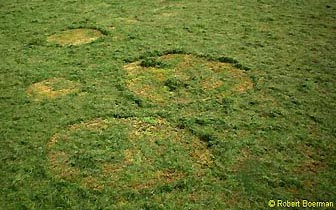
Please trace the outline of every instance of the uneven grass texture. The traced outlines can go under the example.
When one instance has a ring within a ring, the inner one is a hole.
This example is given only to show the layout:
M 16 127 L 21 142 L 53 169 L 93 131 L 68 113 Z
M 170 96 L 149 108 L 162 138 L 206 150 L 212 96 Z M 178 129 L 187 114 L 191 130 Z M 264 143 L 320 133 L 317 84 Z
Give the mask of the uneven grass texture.
M 336 207 L 336 112 L 336 0 L 197 0 L 131 0 L 127 1 L 107 0 L 73 1 L 68 0 L 28 1 L 0 0 L 0 210 L 102 210 L 124 210 L 143 209 L 168 210 L 191 209 L 260 210 L 269 209 L 268 200 L 296 201 L 331 201 Z
M 209 98 L 222 98 L 231 94 L 245 92 L 253 87 L 252 80 L 245 74 L 243 70 L 236 68 L 231 64 L 212 61 L 207 61 L 206 59 L 191 55 L 175 54 L 169 54 L 157 58 L 153 57 L 125 65 L 124 68 L 127 72 L 128 76 L 127 87 L 136 94 L 149 100 L 161 104 L 170 104 L 173 102 L 182 103 L 186 103 L 197 100 L 206 100 Z
M 109 121 L 99 119 L 72 125 L 64 131 L 55 134 L 51 139 L 49 143 L 49 162 L 52 173 L 58 178 L 73 182 L 76 182 L 85 187 L 97 189 L 102 189 L 106 187 L 125 189 L 127 187 L 133 188 L 138 190 L 158 186 L 177 181 L 186 176 L 193 176 L 200 177 L 204 176 L 205 168 L 212 164 L 212 156 L 204 143 L 201 142 L 198 138 L 183 130 L 173 128 L 164 119 L 146 119 L 149 123 L 136 119 L 128 119 L 113 119 Z
M 50 99 L 54 99 L 72 93 L 78 92 L 77 84 L 74 82 L 61 78 L 54 78 L 46 80 L 36 83 L 35 83 L 28 87 L 27 92 L 27 93 L 32 99 L 36 101 Z

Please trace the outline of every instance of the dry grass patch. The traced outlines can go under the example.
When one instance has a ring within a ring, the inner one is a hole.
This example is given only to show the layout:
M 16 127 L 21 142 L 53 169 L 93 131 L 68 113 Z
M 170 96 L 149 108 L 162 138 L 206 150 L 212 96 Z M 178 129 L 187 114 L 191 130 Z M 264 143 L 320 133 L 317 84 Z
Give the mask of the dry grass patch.
M 148 118 L 141 119 L 133 118 L 117 119 L 108 120 L 96 119 L 91 121 L 78 123 L 70 126 L 65 130 L 55 134 L 50 140 L 48 145 L 49 151 L 49 163 L 51 171 L 57 178 L 77 183 L 85 188 L 102 189 L 105 187 L 110 187 L 126 189 L 129 188 L 140 190 L 171 183 L 189 176 L 197 176 L 204 175 L 208 166 L 212 164 L 213 156 L 204 143 L 187 131 L 173 127 L 165 120 Z M 117 132 L 118 136 L 114 136 Z
M 153 58 L 148 58 L 125 65 L 124 68 L 127 73 L 127 87 L 137 95 L 157 104 L 186 103 L 215 97 L 216 98 L 245 92 L 253 88 L 253 83 L 249 76 L 243 70 L 236 68 L 233 64 L 211 61 L 197 56 L 185 54 L 169 54 Z
M 139 22 L 140 21 L 134 18 L 118 17 L 120 18 L 116 18 L 116 20 L 122 22 L 126 24 L 135 24 Z
M 155 19 L 156 20 L 160 20 L 164 19 L 173 18 L 179 14 L 175 12 L 160 12 L 162 13 L 157 13 L 154 15 Z
M 108 122 L 107 120 L 99 119 L 95 119 L 90 121 L 84 122 L 82 122 L 78 124 L 71 125 L 70 128 L 72 130 L 82 129 L 95 130 L 99 130 L 106 129 L 108 126 Z
M 77 168 L 69 167 L 68 163 L 69 161 L 69 155 L 64 152 L 50 152 L 48 156 L 49 160 L 50 167 L 53 172 L 57 178 L 68 180 L 70 180 L 79 175 L 81 173 L 80 172 Z
M 79 91 L 77 83 L 61 78 L 53 78 L 46 80 L 36 83 L 33 84 L 27 88 L 27 93 L 33 100 L 37 101 L 49 99 L 53 99 L 64 96 L 68 94 L 77 92 Z
M 52 43 L 56 43 L 63 46 L 72 45 L 77 45 L 86 44 L 94 41 L 103 36 L 103 35 L 99 30 L 89 29 L 80 28 L 78 29 L 73 29 L 60 32 L 50 36 L 47 39 L 47 41 Z

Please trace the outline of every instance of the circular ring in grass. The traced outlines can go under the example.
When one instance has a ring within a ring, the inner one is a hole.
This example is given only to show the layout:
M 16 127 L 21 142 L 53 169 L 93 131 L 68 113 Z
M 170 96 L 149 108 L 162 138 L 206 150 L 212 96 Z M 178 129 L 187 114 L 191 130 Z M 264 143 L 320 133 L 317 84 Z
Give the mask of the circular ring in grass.
M 103 36 L 102 32 L 98 30 L 92 29 L 78 28 L 80 29 L 72 29 L 63 31 L 52 35 L 47 38 L 48 43 L 49 42 L 54 43 L 64 46 L 73 45 L 77 45 L 86 44 L 94 41 Z
M 77 83 L 72 81 L 67 80 L 63 78 L 52 78 L 36 83 L 33 84 L 27 88 L 27 93 L 31 99 L 32 98 L 35 101 L 39 101 L 49 99 L 53 99 L 61 97 L 71 93 L 74 93 L 79 91 Z
M 124 190 L 129 189 L 134 189 L 138 190 L 156 187 L 166 185 L 191 176 L 201 176 L 205 175 L 207 167 L 212 164 L 212 156 L 206 145 L 193 135 L 185 130 L 173 127 L 166 121 L 162 119 L 146 118 L 141 119 L 133 118 L 127 118 L 125 119 L 115 119 L 107 120 L 97 119 L 72 125 L 63 131 L 55 134 L 51 139 L 48 145 L 49 151 L 49 163 L 51 171 L 55 177 L 67 181 L 77 183 L 83 187 L 92 189 L 117 188 Z
M 137 95 L 157 104 L 165 104 L 174 102 L 181 103 L 188 103 L 197 100 L 205 100 L 213 98 L 224 97 L 237 93 L 241 93 L 253 88 L 253 83 L 250 77 L 246 74 L 244 70 L 237 68 L 234 64 L 216 61 L 212 61 L 202 57 L 188 54 L 169 54 L 158 57 L 150 57 L 123 66 L 127 73 L 127 87 Z

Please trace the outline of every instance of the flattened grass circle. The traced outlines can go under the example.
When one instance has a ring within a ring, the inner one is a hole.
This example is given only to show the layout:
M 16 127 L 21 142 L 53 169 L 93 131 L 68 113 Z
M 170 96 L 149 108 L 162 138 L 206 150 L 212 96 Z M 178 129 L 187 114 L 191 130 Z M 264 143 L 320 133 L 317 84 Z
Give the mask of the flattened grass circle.
M 74 82 L 63 78 L 52 78 L 30 85 L 27 89 L 27 93 L 29 97 L 36 101 L 39 101 L 49 99 L 53 99 L 64 96 L 68 94 L 77 92 L 79 91 L 77 83 Z
M 169 104 L 173 102 L 182 103 L 188 103 L 197 100 L 204 100 L 215 97 L 225 97 L 232 94 L 245 92 L 253 87 L 253 82 L 243 70 L 236 68 L 233 64 L 216 61 L 210 61 L 205 58 L 187 54 L 168 54 L 158 57 L 151 57 L 125 65 L 124 68 L 127 73 L 127 87 L 137 95 L 157 104 Z
M 60 32 L 50 36 L 47 39 L 48 42 L 55 43 L 63 46 L 72 45 L 77 45 L 86 44 L 94 41 L 103 36 L 103 35 L 99 30 L 89 29 L 80 28 L 78 29 L 73 29 Z
M 65 130 L 55 134 L 51 139 L 48 145 L 49 151 L 49 164 L 52 174 L 57 178 L 68 181 L 77 183 L 83 187 L 87 188 L 102 189 L 106 187 L 110 187 L 124 189 L 135 189 L 139 190 L 171 183 L 189 176 L 202 176 L 205 172 L 206 168 L 212 163 L 212 155 L 204 143 L 187 131 L 170 126 L 169 123 L 162 119 L 144 118 L 146 119 L 129 118 L 125 119 L 119 119 L 103 120 L 99 119 L 80 123 L 70 126 Z

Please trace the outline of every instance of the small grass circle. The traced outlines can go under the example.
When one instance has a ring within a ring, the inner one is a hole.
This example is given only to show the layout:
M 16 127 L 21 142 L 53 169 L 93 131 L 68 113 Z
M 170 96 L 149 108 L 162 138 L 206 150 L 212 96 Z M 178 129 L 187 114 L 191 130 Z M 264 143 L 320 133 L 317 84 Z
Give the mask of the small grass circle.
M 86 44 L 94 41 L 103 36 L 102 32 L 98 30 L 92 29 L 78 28 L 80 29 L 72 29 L 63 31 L 52 35 L 47 38 L 48 43 L 49 42 L 54 43 L 64 46 L 71 45 L 77 45 Z
M 188 103 L 197 100 L 204 100 L 212 98 L 225 97 L 234 94 L 245 92 L 253 87 L 253 83 L 250 77 L 243 70 L 236 68 L 234 64 L 215 61 L 211 61 L 205 58 L 187 54 L 169 54 L 158 57 L 150 57 L 125 65 L 124 68 L 127 73 L 127 87 L 137 95 L 157 104 L 169 104 L 173 102 L 182 103 Z
M 135 118 L 127 118 L 125 119 L 117 119 L 105 120 L 99 119 L 72 125 L 63 131 L 55 134 L 51 139 L 48 145 L 49 151 L 49 163 L 51 171 L 57 178 L 68 181 L 77 183 L 86 188 L 101 189 L 107 187 L 125 189 L 134 189 L 138 190 L 145 189 L 172 183 L 189 176 L 203 176 L 208 166 L 212 164 L 212 156 L 206 145 L 197 138 L 185 130 L 173 127 L 166 121 L 162 119 L 146 118 L 141 119 Z
M 52 78 L 30 85 L 27 89 L 27 93 L 33 100 L 37 101 L 49 99 L 53 99 L 64 96 L 68 94 L 78 92 L 79 90 L 77 86 L 78 86 L 76 82 L 70 81 L 63 78 Z

